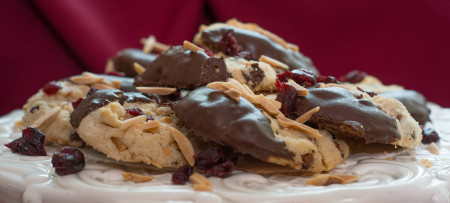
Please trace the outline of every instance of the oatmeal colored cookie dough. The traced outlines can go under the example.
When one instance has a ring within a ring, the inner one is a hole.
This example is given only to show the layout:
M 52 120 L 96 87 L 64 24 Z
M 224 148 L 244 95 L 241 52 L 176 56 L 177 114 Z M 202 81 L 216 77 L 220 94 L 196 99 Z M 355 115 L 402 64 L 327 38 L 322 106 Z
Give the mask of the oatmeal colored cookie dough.
M 276 73 L 274 69 L 268 64 L 263 62 L 253 61 L 249 61 L 242 58 L 233 57 L 229 57 L 225 59 L 225 63 L 227 67 L 227 70 L 235 80 L 239 81 L 241 84 L 245 84 L 249 86 L 253 91 L 272 91 L 276 90 L 276 85 L 275 87 L 276 79 Z

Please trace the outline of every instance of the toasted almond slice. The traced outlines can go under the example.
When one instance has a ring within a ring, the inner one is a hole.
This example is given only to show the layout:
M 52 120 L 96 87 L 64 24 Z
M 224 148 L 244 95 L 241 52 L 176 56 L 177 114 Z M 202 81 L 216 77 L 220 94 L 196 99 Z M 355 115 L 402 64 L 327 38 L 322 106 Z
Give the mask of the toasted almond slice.
M 209 84 L 205 86 L 208 88 L 223 92 L 227 90 L 226 86 L 225 88 L 224 85 L 225 82 L 211 82 L 213 83 L 209 83 Z
M 127 146 L 121 141 L 117 138 L 115 137 L 111 137 L 111 140 L 118 150 L 120 152 L 127 150 Z
M 306 180 L 306 184 L 310 185 L 321 186 L 327 186 L 333 184 L 347 184 L 355 181 L 360 177 L 356 175 L 343 175 L 323 174 L 317 174 L 313 176 L 313 177 Z
M 208 185 L 193 184 L 193 189 L 196 191 L 212 191 L 212 186 Z
M 112 84 L 116 89 L 120 89 L 120 88 L 122 84 L 122 83 L 123 82 L 114 80 L 110 82 L 112 83 Z
M 168 117 L 169 116 L 165 116 L 161 118 L 160 121 L 160 122 L 168 124 L 171 124 L 173 122 L 172 118 Z
M 314 114 L 320 110 L 320 107 L 318 106 L 314 108 L 305 113 L 298 117 L 295 121 L 300 123 L 304 123 L 310 119 Z
M 141 74 L 142 73 L 146 70 L 143 66 L 136 62 L 133 63 L 134 69 L 137 73 L 137 74 Z
M 189 178 L 190 181 L 194 184 L 209 185 L 209 186 L 212 185 L 210 181 L 204 176 L 200 174 L 195 172 L 195 173 L 192 174 Z
M 123 172 L 122 174 L 122 178 L 123 176 L 124 180 L 131 181 L 135 183 L 147 182 L 153 180 L 154 178 L 154 176 L 147 175 L 143 175 L 134 173 L 127 172 Z
M 295 52 L 299 52 L 299 46 L 295 44 L 289 43 L 287 43 L 287 48 L 293 50 Z
M 197 51 L 204 52 L 205 52 L 205 50 L 190 42 L 186 40 L 183 43 L 183 47 L 186 49 L 190 50 L 194 52 L 199 52 Z
M 321 138 L 322 136 L 317 130 L 298 122 L 296 122 L 292 120 L 285 117 L 281 114 L 280 113 L 277 117 L 279 124 L 285 127 L 289 127 L 302 131 L 311 136 L 315 138 Z
M 288 84 L 292 85 L 296 90 L 297 91 L 297 95 L 300 96 L 307 96 L 308 92 L 308 90 L 302 86 L 301 86 L 293 80 L 292 79 L 288 79 Z
M 194 165 L 194 150 L 192 145 L 188 139 L 179 131 L 176 129 L 172 127 L 169 127 L 169 129 L 171 133 L 172 136 L 177 143 L 180 149 L 188 163 L 192 166 Z
M 263 55 L 261 55 L 259 59 L 259 61 L 267 63 L 273 67 L 282 69 L 289 70 L 289 69 L 288 65 L 270 57 Z
M 231 89 L 227 89 L 229 90 L 224 91 L 225 95 L 229 96 L 229 97 L 237 102 L 239 102 L 240 97 L 241 95 L 239 91 L 233 88 Z
M 136 128 L 144 130 L 147 130 L 160 127 L 161 125 L 159 121 L 152 120 L 154 121 L 148 121 L 144 123 L 136 125 Z
M 276 99 L 268 98 L 266 95 L 266 99 L 267 97 L 269 101 L 278 109 L 280 109 L 282 105 L 281 102 L 274 100 Z
M 114 72 L 115 70 L 114 63 L 112 59 L 109 59 L 106 64 L 105 69 L 105 73 Z
M 72 78 L 71 76 L 71 81 L 78 84 L 91 84 L 99 82 L 103 80 L 103 78 L 99 77 L 80 76 L 73 76 Z
M 61 111 L 61 107 L 57 106 L 53 108 L 48 112 L 42 116 L 31 125 L 30 127 L 34 128 L 38 128 L 49 122 L 53 121 L 60 112 Z
M 105 84 L 99 83 L 94 83 L 90 85 L 92 86 L 91 87 L 95 88 L 99 90 L 106 89 L 117 89 L 113 86 L 110 86 Z
M 254 95 L 255 95 L 253 91 L 250 89 L 248 85 L 244 84 L 243 85 L 244 88 L 249 94 Z
M 154 52 L 161 53 L 171 48 L 170 47 L 170 46 L 159 42 L 155 42 L 155 44 L 153 50 Z
M 230 78 L 226 80 L 228 81 L 226 82 L 234 84 L 234 85 L 239 88 L 237 89 L 252 96 L 256 96 L 255 95 L 253 92 L 250 88 L 245 88 L 246 85 L 241 84 L 240 82 L 232 78 Z
M 439 148 L 434 142 L 432 143 L 427 146 L 427 150 L 431 153 L 435 155 L 439 155 Z
M 266 36 L 273 41 L 281 45 L 286 48 L 290 48 L 288 47 L 288 43 L 283 39 L 277 35 L 267 30 L 260 28 L 258 29 L 256 29 L 256 31 Z
M 351 88 L 340 84 L 332 83 L 327 83 L 329 84 L 324 84 L 323 87 L 338 87 L 346 89 L 350 91 L 355 90 Z
M 176 88 L 162 87 L 136 87 L 136 88 L 139 92 L 146 93 L 161 95 L 169 95 L 175 93 L 177 89 Z
M 145 53 L 150 53 L 153 49 L 156 42 L 156 39 L 154 35 L 150 35 L 147 39 L 146 37 L 143 47 L 143 50 L 141 50 Z
M 138 124 L 145 123 L 147 119 L 147 116 L 145 115 L 141 115 L 139 116 L 125 120 L 121 122 L 120 129 L 123 130 L 127 129 Z
M 260 94 L 255 97 L 255 99 L 260 106 L 267 112 L 271 115 L 272 115 L 276 116 L 280 114 L 280 112 L 276 106 L 272 104 L 272 102 L 267 98 L 264 95 Z

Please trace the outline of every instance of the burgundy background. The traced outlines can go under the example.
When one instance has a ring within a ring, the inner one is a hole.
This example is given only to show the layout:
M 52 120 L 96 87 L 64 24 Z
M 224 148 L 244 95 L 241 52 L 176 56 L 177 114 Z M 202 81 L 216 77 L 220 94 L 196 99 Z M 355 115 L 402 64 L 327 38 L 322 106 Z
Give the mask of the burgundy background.
M 154 1 L 104 0 L 0 0 L 0 59 L 2 96 L 0 100 L 0 115 L 22 106 L 26 100 L 47 82 L 80 73 L 85 70 L 99 73 L 103 72 L 106 60 L 121 49 L 129 47 L 140 48 L 139 39 L 153 33 L 159 41 L 173 45 L 181 44 L 184 39 L 192 40 L 200 24 L 226 20 L 235 17 L 244 22 L 254 22 L 291 42 L 299 45 L 302 52 L 311 58 L 322 74 L 339 76 L 353 69 L 363 70 L 379 78 L 388 84 L 396 83 L 421 92 L 430 100 L 446 107 L 450 107 L 449 85 L 447 80 L 450 74 L 450 0 L 357 0 L 335 1 L 331 0 L 313 1 L 302 0 L 284 1 L 229 0 L 225 1 L 191 0 Z

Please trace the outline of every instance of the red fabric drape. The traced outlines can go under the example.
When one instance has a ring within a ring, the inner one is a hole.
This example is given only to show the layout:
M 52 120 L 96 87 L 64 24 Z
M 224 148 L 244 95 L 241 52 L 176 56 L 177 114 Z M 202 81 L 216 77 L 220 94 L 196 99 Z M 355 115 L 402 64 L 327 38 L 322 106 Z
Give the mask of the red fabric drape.
M 245 1 L 229 0 L 225 1 L 203 0 L 184 1 L 180 0 L 171 1 L 79 0 L 31 0 L 25 1 L 7 0 L 0 2 L 0 39 L 2 43 L 0 47 L 0 64 L 4 73 L 0 81 L 3 88 L 3 96 L 1 100 L 0 114 L 6 113 L 14 108 L 20 108 L 28 98 L 47 82 L 80 73 L 84 70 L 102 73 L 107 58 L 113 56 L 118 50 L 129 47 L 140 47 L 139 39 L 153 33 L 158 40 L 172 45 L 181 44 L 184 39 L 192 39 L 200 24 L 216 20 L 225 21 L 233 17 L 245 22 L 255 22 L 281 36 L 290 42 L 300 45 L 301 51 L 312 59 L 322 74 L 338 76 L 354 69 L 360 69 L 378 77 L 388 84 L 395 83 L 421 92 L 430 100 L 449 108 L 450 104 L 446 80 L 450 72 L 450 2 L 446 0 L 420 0 L 414 1 L 402 0 L 398 1 L 382 0 L 361 1 L 357 0 L 339 1 Z

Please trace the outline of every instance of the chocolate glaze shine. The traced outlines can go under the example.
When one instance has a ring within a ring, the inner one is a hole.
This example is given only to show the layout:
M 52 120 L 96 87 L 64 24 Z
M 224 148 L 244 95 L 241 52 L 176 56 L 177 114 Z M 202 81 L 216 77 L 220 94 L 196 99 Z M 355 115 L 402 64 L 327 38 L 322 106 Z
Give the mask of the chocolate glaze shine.
M 183 48 L 179 46 L 176 46 L 162 53 L 154 62 L 150 64 L 146 71 L 135 77 L 135 86 L 160 86 L 175 87 L 179 89 L 193 89 L 197 87 L 202 86 L 214 81 L 223 81 L 232 76 L 227 71 L 226 66 L 223 59 L 215 58 L 211 58 L 203 52 L 194 52 Z
M 273 41 L 266 36 L 255 31 L 248 30 L 234 27 L 230 26 L 225 26 L 225 27 L 206 29 L 201 33 L 201 38 L 205 45 L 216 51 L 219 50 L 219 43 L 223 36 L 228 30 L 233 29 L 234 31 L 233 35 L 236 39 L 238 44 L 242 51 L 246 51 L 250 52 L 252 60 L 259 60 L 260 55 L 265 55 L 280 61 L 288 65 L 290 70 L 299 69 L 307 69 L 312 71 L 316 74 L 318 74 L 318 71 L 315 67 L 310 59 L 299 52 L 296 52 L 290 49 L 288 49 Z
M 362 131 L 362 135 L 366 143 L 378 143 L 387 144 L 399 139 L 401 138 L 397 130 L 397 126 L 395 118 L 389 116 L 379 109 L 375 104 L 368 100 L 356 98 L 353 93 L 345 89 L 336 87 L 329 87 L 325 88 L 310 88 L 306 97 L 298 97 L 297 101 L 295 114 L 300 115 L 318 106 L 321 108 L 309 121 L 320 127 L 323 127 L 328 129 L 335 134 L 342 134 L 343 132 L 338 131 L 343 130 L 342 125 L 338 130 L 326 125 L 339 125 L 344 124 L 357 131 Z
M 134 62 L 136 62 L 143 66 L 145 68 L 147 68 L 157 57 L 157 55 L 144 53 L 143 51 L 139 49 L 128 48 L 128 49 L 121 50 L 115 57 L 111 59 L 113 63 L 113 66 L 115 70 L 120 72 L 124 72 L 127 77 L 133 77 L 137 75 L 137 73 L 134 68 Z
M 111 102 L 118 101 L 123 105 L 126 102 L 137 102 L 148 103 L 152 101 L 152 99 L 145 95 L 141 93 L 137 92 L 123 92 L 119 90 L 111 89 L 105 89 L 103 90 L 99 90 L 93 93 L 81 102 L 73 112 L 70 118 L 70 122 L 74 128 L 78 128 L 83 118 L 93 111 L 104 106 L 105 106 Z
M 243 98 L 240 98 L 239 103 L 231 99 L 221 92 L 204 87 L 201 87 L 189 93 L 189 94 L 175 104 L 174 109 L 181 123 L 193 131 L 195 135 L 200 137 L 205 141 L 212 141 L 221 145 L 232 147 L 238 152 L 251 155 L 259 159 L 266 161 L 269 156 L 279 157 L 291 159 L 294 155 L 286 149 L 284 141 L 274 139 L 274 134 L 270 126 L 269 120 L 255 107 L 249 102 Z
M 395 91 L 384 92 L 379 95 L 383 96 L 396 99 L 403 103 L 403 104 L 407 109 L 411 115 L 415 120 L 419 122 L 420 125 L 424 125 L 426 122 L 430 121 L 429 114 L 430 116 L 430 109 L 426 106 L 427 102 L 427 100 L 423 95 L 416 91 L 412 90 L 393 90 Z

